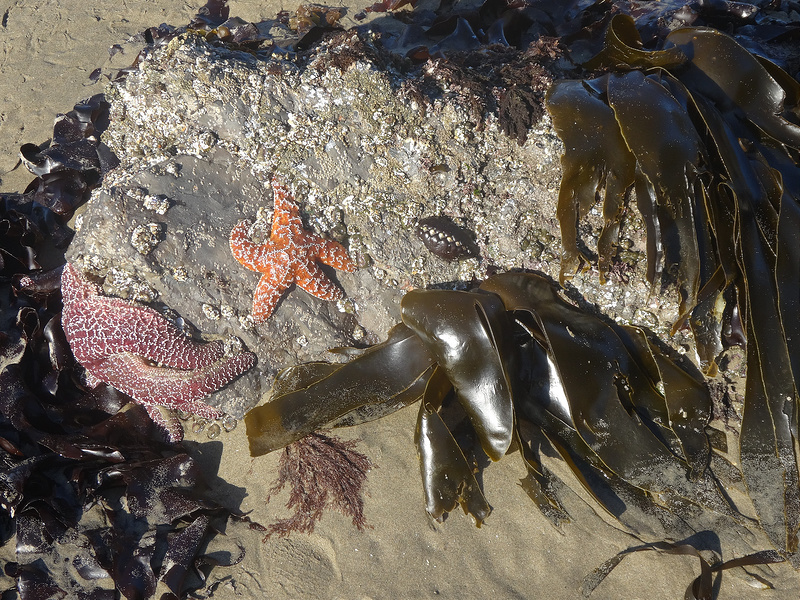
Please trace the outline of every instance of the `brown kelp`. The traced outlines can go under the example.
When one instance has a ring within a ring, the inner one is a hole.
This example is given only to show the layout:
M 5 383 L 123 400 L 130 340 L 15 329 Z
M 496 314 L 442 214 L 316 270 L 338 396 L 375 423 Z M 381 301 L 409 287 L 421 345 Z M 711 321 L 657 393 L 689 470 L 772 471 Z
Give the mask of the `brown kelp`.
M 781 562 L 785 559 L 773 550 L 762 551 L 724 561 L 717 561 L 711 564 L 701 555 L 695 547 L 689 544 L 678 544 L 667 542 L 658 542 L 626 549 L 613 557 L 598 567 L 584 579 L 581 589 L 583 597 L 588 597 L 613 569 L 626 557 L 632 554 L 644 551 L 654 551 L 659 553 L 695 557 L 699 560 L 700 575 L 691 582 L 685 591 L 684 598 L 688 600 L 710 600 L 714 597 L 712 591 L 715 587 L 713 583 L 713 575 L 729 569 Z
M 540 462 L 539 451 L 545 446 L 556 450 L 597 503 L 635 532 L 650 531 L 647 522 L 653 516 L 683 532 L 681 519 L 688 506 L 704 507 L 733 523 L 740 519 L 708 467 L 710 450 L 704 429 L 710 419 L 711 401 L 700 373 L 670 358 L 639 329 L 609 324 L 561 300 L 555 287 L 540 275 L 510 272 L 490 278 L 474 291 L 413 290 L 403 298 L 403 325 L 396 326 L 387 341 L 342 364 L 314 363 L 292 367 L 282 373 L 273 400 L 252 410 L 245 418 L 252 455 L 262 454 L 317 429 L 353 423 L 341 418 L 369 408 L 369 416 L 383 414 L 421 399 L 416 436 L 427 510 L 437 520 L 460 504 L 480 525 L 491 509 L 474 475 L 475 460 L 482 455 L 497 461 L 510 451 L 519 450 L 528 473 L 521 485 L 554 525 L 569 519 L 554 491 L 554 478 Z
M 405 325 L 397 325 L 390 333 L 387 341 L 365 351 L 356 359 L 344 364 L 334 364 L 322 362 L 302 364 L 285 370 L 276 377 L 270 402 L 250 411 L 245 418 L 251 455 L 259 456 L 284 447 L 321 428 L 338 424 L 351 425 L 377 418 L 416 401 L 420 397 L 435 362 L 418 338 Z
M 680 291 L 682 317 L 675 327 L 687 320 L 695 335 L 698 353 L 707 372 L 715 372 L 714 360 L 722 348 L 722 331 L 735 303 L 747 337 L 747 380 L 740 444 L 741 462 L 746 484 L 762 524 L 777 548 L 791 554 L 797 550 L 800 507 L 796 445 L 798 438 L 798 395 L 795 381 L 800 373 L 797 309 L 800 304 L 800 253 L 798 249 L 800 182 L 798 155 L 800 148 L 800 84 L 773 63 L 749 53 L 731 37 L 709 28 L 680 28 L 666 36 L 662 50 L 646 51 L 631 18 L 620 15 L 611 20 L 604 49 L 583 66 L 613 71 L 593 79 L 555 83 L 546 100 L 555 126 L 565 145 L 564 176 L 559 197 L 559 216 L 564 233 L 562 279 L 568 277 L 585 257 L 579 253 L 575 234 L 577 221 L 593 205 L 596 192 L 604 191 L 604 223 L 597 248 L 601 273 L 613 262 L 625 201 L 632 194 L 647 226 L 647 261 L 649 282 L 675 281 Z

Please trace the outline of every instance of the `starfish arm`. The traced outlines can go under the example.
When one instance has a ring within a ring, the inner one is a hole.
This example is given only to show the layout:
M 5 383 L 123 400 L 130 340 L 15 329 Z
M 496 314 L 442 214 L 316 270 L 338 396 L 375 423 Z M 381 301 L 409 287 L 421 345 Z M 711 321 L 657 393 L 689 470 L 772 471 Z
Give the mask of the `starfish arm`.
M 293 201 L 292 196 L 288 188 L 281 182 L 277 178 L 273 177 L 272 183 L 274 208 L 272 228 L 272 237 L 282 238 L 288 235 L 297 235 L 303 231 L 303 225 L 300 217 L 298 205 Z
M 66 263 L 62 271 L 61 282 L 62 300 L 65 307 L 70 305 L 99 295 L 99 286 L 89 281 L 70 263 Z
M 351 272 L 355 272 L 357 268 L 344 247 L 336 241 L 320 239 L 320 246 L 318 258 L 323 263 L 342 271 Z
M 324 300 L 333 301 L 338 300 L 344 297 L 343 291 L 327 277 L 319 266 L 315 262 L 310 262 L 297 269 L 296 280 L 297 285 L 310 294 L 316 297 Z
M 78 361 L 83 363 L 121 352 L 130 352 L 170 367 L 185 369 L 194 369 L 214 363 L 223 356 L 224 348 L 222 342 L 201 343 L 191 339 L 155 310 L 118 299 L 98 297 L 70 307 L 63 317 L 63 325 L 65 334 Z
M 95 286 L 91 284 L 68 263 L 62 276 L 62 292 L 64 300 L 64 309 L 62 313 L 62 326 L 75 356 L 81 365 L 113 354 L 129 352 L 170 367 L 185 369 L 194 369 L 215 363 L 223 356 L 223 344 L 219 342 L 204 344 L 191 339 L 155 310 L 122 299 L 99 296 Z M 80 294 L 77 290 L 85 290 L 87 285 L 95 287 L 95 292 L 89 296 Z
M 189 337 L 157 311 L 116 298 L 101 298 L 104 310 L 95 310 L 94 315 L 99 322 L 89 340 L 96 347 L 104 349 L 104 355 L 126 352 L 136 354 L 165 366 L 181 369 L 196 369 L 213 364 L 222 358 L 224 353 L 224 344 L 220 341 L 205 343 L 198 342 Z
M 85 373 L 85 377 L 86 385 L 91 388 L 95 388 L 103 382 L 92 374 L 92 372 L 86 367 Z
M 181 442 L 184 437 L 184 430 L 178 418 L 171 412 L 163 407 L 156 405 L 145 406 L 145 408 L 148 414 L 154 423 L 166 432 L 168 440 L 173 443 Z
M 274 310 L 284 291 L 292 284 L 292 274 L 288 264 L 288 258 L 283 254 L 270 268 L 265 270 L 255 290 L 252 311 L 252 315 L 255 322 L 260 323 L 268 319 Z
M 233 255 L 239 263 L 251 270 L 256 271 L 258 270 L 257 264 L 258 258 L 261 255 L 263 246 L 250 241 L 248 234 L 249 229 L 253 223 L 249 220 L 243 220 L 238 223 L 232 231 L 229 240 L 230 247 Z
M 205 418 L 214 419 L 218 418 L 224 413 L 200 401 L 252 367 L 255 363 L 255 354 L 244 352 L 196 370 L 183 370 L 156 366 L 140 356 L 129 353 L 116 354 L 89 364 L 85 366 L 92 376 L 107 383 L 146 407 L 157 405 L 172 409 L 184 409 Z

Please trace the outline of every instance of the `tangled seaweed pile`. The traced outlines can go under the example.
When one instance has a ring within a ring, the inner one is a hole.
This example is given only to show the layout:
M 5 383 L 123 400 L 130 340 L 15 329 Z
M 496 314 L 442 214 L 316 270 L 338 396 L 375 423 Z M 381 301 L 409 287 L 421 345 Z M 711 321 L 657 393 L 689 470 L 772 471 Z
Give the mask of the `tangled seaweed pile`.
M 92 189 L 97 186 L 104 174 L 119 163 L 108 147 L 98 139 L 108 124 L 108 104 L 101 93 L 73 106 L 73 110 L 56 118 L 52 139 L 39 146 L 29 143 L 23 145 L 20 149 L 21 160 L 27 169 L 36 176 L 26 189 L 24 194 L 30 194 L 35 202 L 48 208 L 61 217 L 69 218 L 78 207 L 86 202 Z
M 604 190 L 604 223 L 597 247 L 601 275 L 609 270 L 629 196 L 633 194 L 647 227 L 648 277 L 652 285 L 674 280 L 681 293 L 681 316 L 674 329 L 689 321 L 703 368 L 712 376 L 716 371 L 715 359 L 722 350 L 725 331 L 741 330 L 747 341 L 747 380 L 740 439 L 740 456 L 745 482 L 763 526 L 778 549 L 791 554 L 798 550 L 800 495 L 796 448 L 800 407 L 796 382 L 800 374 L 800 333 L 797 312 L 800 302 L 800 167 L 800 84 L 773 63 L 750 54 L 731 37 L 708 28 L 681 28 L 667 35 L 663 50 L 645 51 L 631 17 L 618 16 L 610 23 L 605 49 L 586 65 L 613 69 L 613 73 L 592 79 L 557 82 L 548 93 L 548 107 L 566 148 L 559 206 L 563 245 L 562 280 L 587 258 L 578 250 L 576 225 L 595 203 L 595 193 Z
M 661 524 L 667 537 L 686 537 L 708 526 L 719 529 L 743 527 L 747 519 L 738 513 L 724 489 L 733 483 L 708 469 L 711 449 L 705 429 L 711 414 L 711 400 L 700 372 L 670 356 L 641 329 L 606 322 L 561 300 L 554 285 L 534 273 L 507 273 L 489 278 L 475 291 L 413 290 L 403 300 L 403 324 L 394 328 L 386 342 L 366 350 L 346 364 L 312 363 L 286 369 L 278 379 L 272 401 L 252 410 L 244 419 L 254 457 L 296 442 L 320 428 L 346 426 L 376 418 L 421 399 L 415 435 L 428 514 L 439 520 L 459 505 L 481 525 L 491 510 L 474 473 L 483 455 L 497 461 L 510 451 L 518 451 L 528 471 L 521 484 L 543 514 L 556 526 L 570 519 L 558 497 L 558 479 L 542 465 L 540 454 L 556 452 L 598 504 L 633 532 L 651 531 L 654 521 Z M 776 562 L 784 559 L 768 552 L 748 559 L 754 562 Z
M 38 177 L 25 194 L 3 194 L 0 214 L 0 406 L 0 541 L 16 543 L 16 562 L 5 564 L 5 575 L 15 578 L 17 595 L 24 600 L 64 597 L 98 598 L 151 597 L 159 590 L 163 597 L 181 597 L 200 586 L 211 566 L 235 564 L 243 559 L 243 548 L 215 548 L 208 543 L 223 529 L 233 513 L 203 497 L 203 480 L 195 461 L 179 447 L 162 442 L 162 433 L 141 408 L 107 385 L 89 391 L 80 381 L 80 372 L 61 329 L 60 264 L 72 232 L 65 225 L 75 209 L 88 199 L 88 191 L 98 182 L 101 171 L 96 133 L 107 105 L 97 96 L 57 119 L 52 143 L 43 148 L 22 147 L 29 167 Z
M 672 493 L 725 514 L 732 514 L 707 467 L 710 449 L 704 430 L 711 412 L 711 402 L 700 375 L 673 362 L 637 328 L 609 324 L 562 301 L 547 280 L 538 275 L 508 273 L 490 278 L 475 291 L 413 290 L 403 298 L 403 323 L 392 330 L 388 340 L 345 364 L 313 363 L 291 368 L 280 374 L 272 401 L 251 411 L 245 418 L 253 456 L 280 448 L 322 427 L 349 425 L 378 417 L 422 398 L 416 434 L 428 512 L 437 519 L 460 504 L 480 524 L 491 511 L 452 432 L 468 422 L 483 453 L 496 462 L 511 449 L 520 449 L 529 471 L 523 487 L 555 524 L 567 518 L 552 490 L 549 477 L 529 443 L 535 438 L 537 448 L 545 435 L 600 504 L 622 521 L 632 517 L 610 498 L 621 496 L 644 500 L 644 493 L 661 494 Z M 522 445 L 523 422 L 535 428 L 524 428 L 526 444 Z

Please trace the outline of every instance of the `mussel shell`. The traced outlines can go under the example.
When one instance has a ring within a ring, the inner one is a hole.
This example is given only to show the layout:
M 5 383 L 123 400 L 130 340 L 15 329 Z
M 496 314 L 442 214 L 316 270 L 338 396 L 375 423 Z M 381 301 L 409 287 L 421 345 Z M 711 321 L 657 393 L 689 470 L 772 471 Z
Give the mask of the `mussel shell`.
M 478 252 L 470 232 L 459 226 L 446 216 L 433 216 L 421 219 L 418 223 L 416 233 L 428 250 L 435 255 L 448 261 L 464 259 L 477 256 Z

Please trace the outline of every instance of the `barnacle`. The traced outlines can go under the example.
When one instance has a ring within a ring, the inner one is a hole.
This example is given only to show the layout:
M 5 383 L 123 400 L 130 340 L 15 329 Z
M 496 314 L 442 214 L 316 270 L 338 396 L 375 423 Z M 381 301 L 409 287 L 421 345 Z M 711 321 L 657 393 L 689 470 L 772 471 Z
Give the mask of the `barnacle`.
M 604 273 L 613 259 L 622 210 L 631 192 L 646 223 L 648 276 L 653 285 L 663 278 L 676 282 L 681 294 L 681 317 L 675 328 L 687 320 L 694 333 L 699 357 L 708 374 L 715 373 L 715 358 L 722 349 L 723 315 L 724 298 L 735 299 L 747 339 L 747 381 L 740 444 L 743 477 L 763 527 L 778 550 L 791 553 L 797 551 L 800 508 L 797 453 L 798 410 L 797 377 L 800 373 L 800 326 L 796 317 L 800 296 L 800 255 L 798 239 L 800 189 L 798 104 L 800 85 L 773 63 L 751 54 L 729 36 L 709 28 L 679 28 L 666 36 L 663 50 L 645 51 L 631 18 L 620 14 L 611 21 L 604 49 L 585 66 L 615 71 L 593 80 L 558 82 L 546 99 L 555 127 L 565 143 L 559 213 L 563 234 L 562 280 L 571 274 L 582 259 L 576 240 L 577 221 L 593 205 L 595 192 L 604 191 L 604 225 L 598 245 L 599 267 Z

